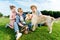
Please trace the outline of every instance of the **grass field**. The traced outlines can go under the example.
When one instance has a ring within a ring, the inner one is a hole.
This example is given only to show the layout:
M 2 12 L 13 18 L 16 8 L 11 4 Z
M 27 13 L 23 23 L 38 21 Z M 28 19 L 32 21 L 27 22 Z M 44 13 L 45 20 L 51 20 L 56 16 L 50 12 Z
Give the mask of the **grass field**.
M 37 30 L 26 35 L 24 33 L 23 36 L 18 40 L 60 40 L 60 21 L 56 21 L 53 26 L 53 31 L 50 35 L 48 32 L 48 31 L 47 27 L 43 26 L 42 27 L 38 27 Z M 0 40 L 15 40 L 15 34 L 14 30 L 13 30 L 9 28 L 5 28 L 6 23 L 9 23 L 9 19 L 7 18 L 0 18 Z M 57 23 L 56 24 L 56 22 L 57 22 Z

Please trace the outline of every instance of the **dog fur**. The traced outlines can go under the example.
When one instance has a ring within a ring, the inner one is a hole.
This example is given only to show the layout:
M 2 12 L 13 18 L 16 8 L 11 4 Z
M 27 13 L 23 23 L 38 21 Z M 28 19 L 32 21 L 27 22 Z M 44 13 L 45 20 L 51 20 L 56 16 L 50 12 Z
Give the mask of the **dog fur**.
M 32 31 L 35 31 L 37 27 L 37 24 L 41 24 L 46 23 L 47 27 L 48 25 L 49 33 L 52 33 L 52 28 L 55 18 L 54 18 L 50 16 L 42 15 L 38 16 L 35 14 L 32 16 L 30 16 L 31 22 L 33 26 Z M 26 16 L 26 20 L 30 19 L 29 18 L 28 14 L 29 15 L 28 13 Z M 31 15 L 31 14 L 30 13 L 30 15 Z

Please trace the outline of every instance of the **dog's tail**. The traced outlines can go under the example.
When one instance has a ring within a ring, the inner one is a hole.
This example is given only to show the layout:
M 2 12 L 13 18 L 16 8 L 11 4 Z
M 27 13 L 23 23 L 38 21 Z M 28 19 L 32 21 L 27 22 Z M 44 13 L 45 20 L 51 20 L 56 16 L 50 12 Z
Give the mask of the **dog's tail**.
M 51 20 L 54 20 L 52 21 L 57 20 L 53 17 L 51 17 Z
M 56 21 L 60 21 L 60 18 L 56 18 Z
M 54 21 L 60 21 L 60 18 L 56 18 L 52 17 L 50 18 Z

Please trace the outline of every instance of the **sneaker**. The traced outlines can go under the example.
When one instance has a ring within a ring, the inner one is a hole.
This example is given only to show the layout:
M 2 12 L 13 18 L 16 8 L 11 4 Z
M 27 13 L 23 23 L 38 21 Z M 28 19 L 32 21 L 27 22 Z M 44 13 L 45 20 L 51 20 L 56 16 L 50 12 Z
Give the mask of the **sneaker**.
M 22 35 L 22 33 L 18 33 L 16 36 L 16 40 L 18 40 Z
M 26 22 L 23 22 L 23 24 L 26 24 Z

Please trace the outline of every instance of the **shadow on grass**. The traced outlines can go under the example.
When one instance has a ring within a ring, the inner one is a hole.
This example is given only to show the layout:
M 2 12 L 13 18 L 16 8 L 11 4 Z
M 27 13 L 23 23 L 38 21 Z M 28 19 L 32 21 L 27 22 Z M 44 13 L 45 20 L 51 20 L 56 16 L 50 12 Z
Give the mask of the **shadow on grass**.
M 0 32 L 2 33 L 0 35 L 2 35 L 2 36 L 0 40 L 4 39 L 4 40 L 15 40 L 15 34 L 13 29 L 10 29 L 10 28 L 5 28 L 5 25 L 0 25 Z M 3 34 L 3 35 L 2 34 Z
M 30 33 L 26 35 L 23 35 L 20 40 L 59 40 L 60 38 L 60 33 L 59 35 L 60 32 L 60 31 L 60 30 L 57 29 L 58 27 L 56 29 L 56 25 L 52 28 L 55 28 L 52 33 L 53 34 L 49 34 L 47 29 L 48 28 L 44 26 L 40 27 L 37 28 L 36 31 Z M 5 25 L 0 25 L 0 35 L 1 35 L 3 36 L 1 37 L 0 38 L 0 40 L 15 40 L 15 35 L 14 30 L 13 30 L 9 28 L 5 28 Z M 58 31 L 59 31 L 58 33 L 57 31 Z M 3 34 L 4 35 L 2 35 L 2 34 Z M 58 35 L 57 36 L 57 34 L 58 34 Z M 59 28 L 60 28 L 60 27 L 59 27 Z

